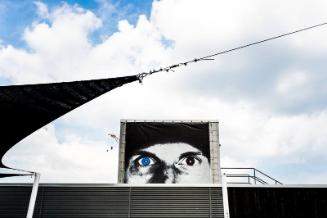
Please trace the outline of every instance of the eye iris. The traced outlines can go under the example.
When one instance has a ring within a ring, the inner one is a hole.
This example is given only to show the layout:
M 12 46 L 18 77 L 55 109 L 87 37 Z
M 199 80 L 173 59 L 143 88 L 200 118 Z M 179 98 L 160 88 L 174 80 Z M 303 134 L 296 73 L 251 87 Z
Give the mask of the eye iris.
M 150 158 L 148 157 L 143 157 L 141 160 L 141 164 L 144 166 L 148 166 L 150 163 Z
M 192 166 L 194 165 L 195 161 L 193 157 L 188 157 L 186 160 L 187 165 Z

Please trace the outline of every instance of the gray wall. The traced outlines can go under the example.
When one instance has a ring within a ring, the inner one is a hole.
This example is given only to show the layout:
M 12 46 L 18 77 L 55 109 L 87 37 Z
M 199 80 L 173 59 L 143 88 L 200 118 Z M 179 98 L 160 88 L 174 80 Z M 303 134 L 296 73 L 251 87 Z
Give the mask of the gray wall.
M 221 188 L 215 187 L 158 187 L 148 186 L 140 187 L 118 186 L 84 185 L 80 185 L 46 186 L 42 185 L 39 189 L 34 218 L 72 218 L 83 217 L 88 218 L 99 217 L 126 218 L 130 217 L 149 218 L 161 218 L 167 217 L 172 218 L 176 217 L 195 218 L 222 218 L 223 214 L 222 197 Z M 0 218 L 21 218 L 26 217 L 28 203 L 31 190 L 31 186 L 0 186 Z
M 199 218 L 203 217 L 210 218 L 223 218 L 223 212 L 221 187 L 207 186 L 198 187 L 168 186 L 154 186 L 134 187 L 114 185 L 90 185 L 41 185 L 38 195 L 34 218 L 74 218 L 113 217 L 117 218 L 140 217 L 144 218 L 148 217 L 155 218 L 167 217 L 172 218 L 179 217 L 192 218 L 190 217 Z M 327 218 L 327 186 L 306 187 L 300 186 L 251 186 L 235 187 L 228 187 L 230 216 L 232 218 Z M 0 218 L 22 218 L 26 217 L 27 208 L 32 186 L 25 185 L 0 184 Z

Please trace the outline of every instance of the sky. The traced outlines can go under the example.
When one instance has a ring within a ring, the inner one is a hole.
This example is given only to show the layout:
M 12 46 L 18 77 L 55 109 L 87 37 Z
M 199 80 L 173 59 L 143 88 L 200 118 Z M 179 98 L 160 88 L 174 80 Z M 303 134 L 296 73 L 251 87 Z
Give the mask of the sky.
M 13 147 L 3 158 L 3 162 L 10 167 L 41 172 L 41 182 L 115 183 L 117 179 L 118 159 L 118 144 L 107 136 L 108 132 L 119 135 L 120 119 L 183 120 L 218 120 L 220 124 L 221 161 L 222 167 L 255 167 L 284 183 L 293 184 L 327 184 L 327 100 L 327 60 L 327 27 L 322 27 L 295 35 L 217 57 L 212 61 L 202 62 L 167 73 L 162 73 L 145 79 L 143 84 L 133 83 L 112 91 L 77 109 L 34 133 Z M 246 0 L 165 0 L 145 1 L 111 0 L 23 1 L 0 0 L 0 85 L 57 82 L 114 77 L 136 74 L 231 48 L 251 42 L 327 21 L 327 2 L 323 0 L 278 0 L 272 1 Z M 1 182 L 31 182 L 31 178 L 5 178 Z M 112 145 L 114 150 L 106 151 Z

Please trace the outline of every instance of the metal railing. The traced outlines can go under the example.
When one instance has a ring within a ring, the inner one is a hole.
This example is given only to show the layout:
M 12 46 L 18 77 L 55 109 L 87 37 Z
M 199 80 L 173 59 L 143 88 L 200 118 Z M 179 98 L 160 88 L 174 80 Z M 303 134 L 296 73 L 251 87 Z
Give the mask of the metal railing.
M 275 184 L 282 185 L 282 183 L 263 172 L 255 168 L 221 168 L 223 174 L 224 172 L 225 174 L 228 179 L 227 183 L 232 184 L 260 184 L 264 185 Z

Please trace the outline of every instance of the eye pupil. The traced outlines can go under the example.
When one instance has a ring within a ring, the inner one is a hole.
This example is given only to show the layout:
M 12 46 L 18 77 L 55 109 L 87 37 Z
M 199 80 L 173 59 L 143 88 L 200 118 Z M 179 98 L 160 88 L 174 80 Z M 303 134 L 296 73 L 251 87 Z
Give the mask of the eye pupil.
M 195 162 L 194 157 L 188 157 L 186 160 L 187 165 L 192 166 L 193 166 Z
M 149 157 L 143 157 L 141 160 L 141 164 L 144 166 L 148 166 L 150 163 L 151 162 Z

